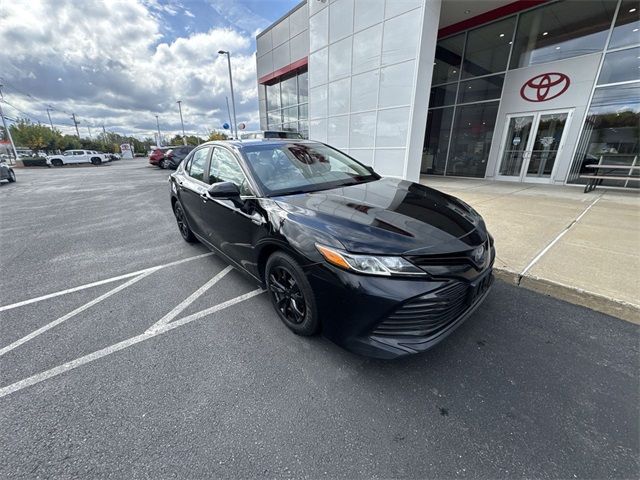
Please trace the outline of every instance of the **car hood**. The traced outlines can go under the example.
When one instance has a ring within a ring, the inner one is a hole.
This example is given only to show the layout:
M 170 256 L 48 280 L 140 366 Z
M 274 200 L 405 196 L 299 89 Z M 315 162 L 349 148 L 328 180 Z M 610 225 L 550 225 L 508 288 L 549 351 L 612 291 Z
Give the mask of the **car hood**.
M 486 242 L 488 235 L 483 220 L 471 207 L 456 198 L 420 184 L 394 178 L 384 178 L 371 182 L 316 192 L 283 196 L 274 198 L 279 207 L 285 210 L 290 220 L 302 224 L 331 237 L 342 244 L 347 251 L 358 253 L 396 254 L 437 254 L 464 251 Z

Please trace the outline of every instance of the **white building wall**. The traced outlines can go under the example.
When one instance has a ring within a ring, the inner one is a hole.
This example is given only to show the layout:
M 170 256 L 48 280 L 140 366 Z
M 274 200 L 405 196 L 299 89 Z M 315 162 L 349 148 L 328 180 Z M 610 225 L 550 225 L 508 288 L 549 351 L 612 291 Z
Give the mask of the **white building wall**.
M 326 142 L 347 152 L 364 163 L 372 165 L 380 174 L 418 180 L 419 174 L 439 17 L 441 0 L 309 0 L 309 135 L 311 139 Z

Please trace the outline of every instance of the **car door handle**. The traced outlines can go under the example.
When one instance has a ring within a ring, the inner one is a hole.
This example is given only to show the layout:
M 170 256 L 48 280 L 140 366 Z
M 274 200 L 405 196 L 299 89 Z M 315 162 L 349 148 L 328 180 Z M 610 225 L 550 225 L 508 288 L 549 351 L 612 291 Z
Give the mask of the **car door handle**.
M 203 200 L 205 202 L 210 198 L 208 197 L 206 192 L 203 193 L 201 193 L 200 196 Z

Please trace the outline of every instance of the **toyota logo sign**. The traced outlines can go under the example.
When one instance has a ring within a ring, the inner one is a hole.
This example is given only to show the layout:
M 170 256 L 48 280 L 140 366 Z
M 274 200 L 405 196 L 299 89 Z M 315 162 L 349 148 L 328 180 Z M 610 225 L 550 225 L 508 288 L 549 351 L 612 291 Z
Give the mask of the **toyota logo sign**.
M 550 100 L 556 98 L 564 93 L 570 87 L 570 80 L 568 76 L 562 73 L 554 72 L 549 72 L 533 77 L 523 84 L 520 90 L 520 94 L 523 99 L 532 102 L 541 102 Z

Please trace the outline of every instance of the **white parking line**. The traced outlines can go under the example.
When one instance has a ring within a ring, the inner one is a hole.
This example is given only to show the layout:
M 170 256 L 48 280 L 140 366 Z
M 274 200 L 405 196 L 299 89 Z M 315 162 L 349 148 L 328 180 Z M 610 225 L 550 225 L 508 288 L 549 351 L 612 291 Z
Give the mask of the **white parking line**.
M 162 326 L 153 331 L 148 331 L 140 335 L 133 337 L 58 366 L 14 383 L 0 389 L 0 398 L 59 375 L 66 372 L 114 353 L 194 321 L 207 315 L 226 308 L 263 293 L 263 289 L 257 289 L 245 294 L 239 296 L 215 306 L 201 311 Z
M 102 301 L 136 283 L 160 268 L 158 267 L 150 271 L 144 273 L 107 292 L 91 301 L 81 306 L 36 330 L 5 347 L 0 350 L 0 357 L 21 345 L 82 312 Z
M 233 269 L 232 265 L 227 267 L 216 275 L 173 309 L 167 314 L 149 328 L 147 332 L 154 330 L 170 322 L 183 311 L 192 303 L 214 285 Z
M 117 276 L 102 280 L 82 285 L 68 289 L 29 299 L 0 307 L 0 312 L 12 309 L 63 295 L 114 282 L 139 275 L 148 272 L 152 272 L 160 269 L 178 265 L 183 263 L 213 255 L 213 252 L 203 254 L 194 256 L 168 263 Z

